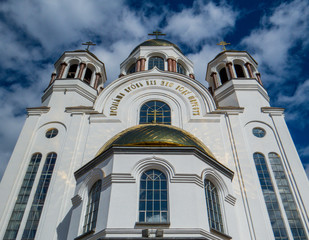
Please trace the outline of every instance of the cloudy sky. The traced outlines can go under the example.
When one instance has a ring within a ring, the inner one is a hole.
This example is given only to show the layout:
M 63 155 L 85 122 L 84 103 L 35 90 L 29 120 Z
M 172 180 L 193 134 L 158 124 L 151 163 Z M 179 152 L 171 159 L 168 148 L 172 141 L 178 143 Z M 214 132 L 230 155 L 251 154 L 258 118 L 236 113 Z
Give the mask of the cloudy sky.
M 309 86 L 308 48 L 309 44 L 309 0 L 296 0 L 292 1 L 272 0 L 246 1 L 248 0 L 210 1 L 197 0 L 193 1 L 159 0 L 154 1 L 122 0 L 33 0 L 29 1 L 11 0 L 0 0 L 0 72 L 1 76 L 0 87 L 0 143 L 0 180 L 2 176 L 26 117 L 25 108 L 40 106 L 40 99 L 43 91 L 48 85 L 53 68 L 53 64 L 64 51 L 84 48 L 80 43 L 91 40 L 98 45 L 91 49 L 105 64 L 109 82 L 115 80 L 119 74 L 119 66 L 135 46 L 149 38 L 147 34 L 158 29 L 167 34 L 166 39 L 178 45 L 195 64 L 196 79 L 205 84 L 205 75 L 207 63 L 219 53 L 221 49 L 215 44 L 223 40 L 232 44 L 227 49 L 246 50 L 258 61 L 263 83 L 271 98 L 271 106 L 286 108 L 285 116 L 291 133 L 307 173 L 309 176 L 309 106 L 308 102 Z

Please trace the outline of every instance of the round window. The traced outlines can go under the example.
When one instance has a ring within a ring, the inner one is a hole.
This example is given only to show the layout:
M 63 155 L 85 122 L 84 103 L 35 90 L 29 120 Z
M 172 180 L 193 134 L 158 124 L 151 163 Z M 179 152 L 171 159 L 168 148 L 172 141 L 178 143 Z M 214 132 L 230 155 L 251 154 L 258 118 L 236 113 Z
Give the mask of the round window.
M 254 136 L 261 138 L 265 136 L 266 133 L 264 129 L 260 128 L 253 128 L 252 132 Z
M 58 132 L 58 130 L 54 128 L 52 129 L 51 129 L 47 131 L 45 136 L 47 137 L 45 138 L 52 138 L 56 136 L 57 136 Z

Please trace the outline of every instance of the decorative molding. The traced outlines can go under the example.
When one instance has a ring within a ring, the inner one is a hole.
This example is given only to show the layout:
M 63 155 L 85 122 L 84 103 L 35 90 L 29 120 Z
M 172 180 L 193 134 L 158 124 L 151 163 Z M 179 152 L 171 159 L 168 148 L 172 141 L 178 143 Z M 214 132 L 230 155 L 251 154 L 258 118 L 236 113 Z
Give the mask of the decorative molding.
M 225 197 L 225 201 L 233 206 L 236 204 L 236 200 L 237 200 L 235 197 L 230 194 L 229 194 Z
M 261 110 L 261 112 L 265 113 L 269 113 L 272 116 L 280 116 L 284 115 L 285 108 L 284 110 L 284 108 L 272 107 L 262 107 Z
M 211 112 L 211 114 L 224 114 L 233 115 L 237 115 L 244 112 L 244 108 L 242 107 L 234 107 L 230 106 L 232 107 L 220 107 L 215 110 L 216 111 Z
M 40 107 L 26 108 L 28 115 L 29 116 L 33 116 L 38 115 L 36 116 L 41 116 L 41 115 L 46 113 L 49 112 L 50 108 L 51 107 L 42 106 Z
M 88 114 L 97 114 L 99 113 L 92 108 L 94 107 L 82 106 L 76 106 L 74 107 L 67 107 L 65 108 L 65 112 L 73 114 L 79 114 L 83 113 Z

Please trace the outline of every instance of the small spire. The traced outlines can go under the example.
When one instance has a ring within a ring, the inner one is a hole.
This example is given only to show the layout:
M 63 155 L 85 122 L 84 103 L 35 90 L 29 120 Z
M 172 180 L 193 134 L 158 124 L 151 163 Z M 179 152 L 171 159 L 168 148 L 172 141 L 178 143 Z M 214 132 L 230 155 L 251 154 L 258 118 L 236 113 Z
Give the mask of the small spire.
M 96 44 L 90 41 L 89 41 L 85 43 L 82 43 L 82 45 L 87 45 L 87 48 L 84 50 L 89 51 L 89 46 L 95 46 Z
M 160 31 L 157 30 L 152 33 L 147 35 L 154 36 L 156 36 L 156 39 L 158 39 L 158 36 L 164 36 L 167 34 L 164 34 Z
M 225 46 L 228 45 L 230 45 L 230 43 L 226 43 L 225 41 L 221 41 L 220 43 L 217 43 L 217 45 L 221 45 L 222 46 L 222 50 L 225 51 L 226 51 L 226 50 Z

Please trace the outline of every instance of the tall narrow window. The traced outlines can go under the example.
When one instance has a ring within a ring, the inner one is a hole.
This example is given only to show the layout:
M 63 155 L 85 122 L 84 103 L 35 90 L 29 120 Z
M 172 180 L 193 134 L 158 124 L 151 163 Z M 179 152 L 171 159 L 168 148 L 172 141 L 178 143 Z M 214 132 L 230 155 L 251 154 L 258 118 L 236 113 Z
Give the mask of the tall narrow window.
M 160 57 L 152 57 L 149 59 L 148 68 L 149 70 L 155 67 L 155 65 L 158 69 L 163 70 L 164 70 L 164 60 Z
M 263 194 L 271 224 L 274 235 L 276 240 L 288 240 L 288 238 L 286 230 L 278 202 L 271 179 L 264 155 L 260 153 L 254 153 L 253 156 L 258 175 Z
M 167 181 L 166 177 L 162 172 L 158 170 L 153 169 L 147 171 L 142 174 L 140 182 L 139 210 L 139 222 L 152 223 L 166 223 L 168 218 L 168 210 L 167 187 Z
M 77 70 L 78 65 L 76 64 L 74 64 L 70 66 L 67 76 L 67 78 L 74 78 Z
M 23 240 L 34 240 L 39 223 L 40 218 L 48 190 L 52 175 L 56 160 L 57 156 L 57 154 L 55 153 L 51 153 L 47 155 L 47 156 L 40 178 L 32 204 L 28 217 L 24 231 L 22 237 Z
M 242 66 L 238 64 L 235 64 L 234 67 L 236 72 L 237 78 L 244 78 L 245 76 Z
M 269 153 L 269 158 L 271 165 L 275 178 L 284 207 L 289 223 L 293 236 L 294 240 L 307 240 L 302 222 L 301 221 L 297 207 L 286 176 L 280 157 L 275 153 Z
M 91 69 L 87 68 L 85 73 L 84 80 L 86 83 L 90 84 L 93 72 Z
M 85 221 L 83 229 L 84 234 L 85 233 L 87 232 L 95 229 L 96 225 L 97 218 L 98 212 L 99 203 L 101 190 L 102 182 L 101 180 L 98 180 L 92 187 L 89 193 L 88 198 L 87 211 L 86 209 Z
M 159 123 L 171 125 L 171 113 L 170 108 L 166 103 L 159 101 L 149 101 L 142 106 L 140 112 L 140 124 L 151 123 Z
M 177 63 L 177 72 L 181 74 L 185 74 L 185 70 L 183 66 L 179 63 Z
M 222 68 L 219 72 L 220 77 L 221 81 L 221 83 L 222 85 L 229 80 L 228 79 L 227 73 L 225 68 Z
M 205 182 L 205 189 L 206 201 L 208 213 L 208 217 L 211 229 L 224 233 L 224 229 L 223 225 L 222 216 L 220 205 L 220 202 L 217 189 L 215 185 L 210 181 L 206 179 Z
M 11 215 L 9 223 L 5 233 L 4 240 L 11 240 L 16 239 L 18 232 L 24 213 L 32 188 L 42 156 L 40 153 L 35 153 L 32 157 L 29 164 L 20 189 L 13 211 Z

